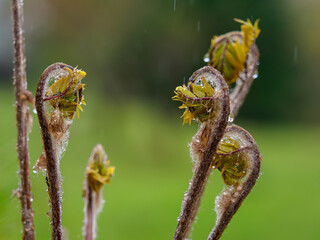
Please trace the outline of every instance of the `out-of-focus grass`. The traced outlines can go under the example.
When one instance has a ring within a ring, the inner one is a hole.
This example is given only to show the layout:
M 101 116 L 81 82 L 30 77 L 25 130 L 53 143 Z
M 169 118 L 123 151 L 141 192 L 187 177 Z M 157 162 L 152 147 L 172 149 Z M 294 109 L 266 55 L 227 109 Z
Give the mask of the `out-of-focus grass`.
M 85 167 L 92 149 L 97 142 L 104 145 L 112 164 L 116 167 L 116 174 L 112 182 L 103 189 L 106 204 L 98 220 L 98 239 L 171 239 L 175 229 L 183 195 L 192 174 L 192 166 L 187 145 L 196 130 L 196 126 L 182 126 L 182 121 L 174 116 L 169 116 L 150 107 L 134 102 L 118 105 L 114 103 L 100 102 L 92 96 L 86 96 L 87 105 L 72 127 L 69 146 L 61 162 L 61 168 L 63 179 L 63 225 L 67 230 L 70 239 L 81 239 L 81 233 L 83 213 L 82 188 Z M 263 155 L 262 174 L 253 191 L 246 200 L 223 235 L 223 239 L 320 239 L 319 223 L 320 207 L 318 203 L 320 196 L 320 163 L 318 155 L 320 127 L 308 126 L 304 129 L 300 126 L 292 125 L 276 125 L 242 122 L 242 126 L 252 133 L 258 144 Z M 20 206 L 18 200 L 11 197 L 12 190 L 17 188 L 17 170 L 15 116 L 13 104 L 13 93 L 0 91 L 1 123 L 0 154 L 1 158 L 0 191 L 0 239 L 21 239 Z M 209 181 L 198 217 L 192 236 L 194 240 L 206 238 L 215 222 L 214 199 L 224 186 L 218 172 L 214 171 Z M 42 174 L 37 175 L 31 172 L 36 233 L 37 239 L 50 239 L 49 218 L 45 215 L 49 211 L 45 180 Z M 30 138 L 30 154 L 32 166 L 40 154 L 42 145 L 36 116 L 34 114 L 34 125 Z

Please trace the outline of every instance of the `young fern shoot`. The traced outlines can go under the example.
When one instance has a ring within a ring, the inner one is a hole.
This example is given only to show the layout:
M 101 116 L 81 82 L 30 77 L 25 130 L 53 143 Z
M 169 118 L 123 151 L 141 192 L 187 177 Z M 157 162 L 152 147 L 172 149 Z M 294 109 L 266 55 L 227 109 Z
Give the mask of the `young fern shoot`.
M 96 219 L 98 215 L 102 209 L 104 201 L 102 198 L 102 187 L 105 183 L 109 183 L 112 176 L 114 175 L 115 167 L 109 166 L 109 160 L 107 160 L 107 156 L 101 144 L 97 144 L 93 150 L 91 155 L 86 169 L 83 193 L 84 203 L 85 201 L 84 211 L 85 217 L 84 221 L 83 234 L 85 240 L 94 240 L 96 236 Z
M 219 144 L 218 149 L 213 159 L 212 166 L 221 172 L 223 181 L 227 186 L 216 199 L 215 208 L 217 215 L 216 224 L 209 236 L 208 240 L 218 240 L 234 215 L 254 186 L 259 175 L 260 169 L 260 165 L 262 157 L 252 136 L 246 131 L 240 127 L 235 125 L 229 125 L 227 128 L 223 137 Z
M 34 103 L 34 99 L 31 93 L 27 91 L 26 70 L 25 45 L 24 38 L 24 29 L 23 0 L 12 0 L 13 37 L 14 49 L 14 77 L 13 75 L 15 90 L 16 118 L 17 122 L 17 146 L 20 169 L 19 168 L 20 184 L 19 189 L 14 193 L 19 197 L 21 204 L 21 219 L 23 226 L 22 240 L 34 240 L 35 238 L 32 203 L 32 197 L 30 179 L 28 141 L 28 134 L 32 126 L 32 116 L 27 105 L 28 101 Z
M 84 102 L 83 92 L 84 86 L 80 81 L 85 77 L 86 73 L 63 63 L 56 63 L 51 65 L 45 70 L 41 76 L 37 87 L 36 96 L 36 108 L 42 135 L 43 145 L 43 153 L 37 161 L 35 167 L 36 172 L 41 169 L 46 171 L 48 180 L 48 191 L 50 200 L 51 212 L 52 240 L 62 240 L 61 214 L 61 179 L 59 167 L 60 160 L 67 146 L 69 137 L 69 129 L 76 114 L 79 116 L 79 110 L 82 110 L 81 106 Z
M 216 224 L 209 236 L 209 240 L 219 239 L 229 222 L 253 187 L 259 175 L 260 169 L 261 155 L 254 140 L 248 132 L 238 126 L 230 124 L 227 128 L 225 134 L 219 144 L 218 149 L 213 158 L 212 167 L 217 169 L 221 172 L 223 181 L 227 186 L 216 199 L 216 204 L 217 219 Z M 216 68 L 222 73 L 230 89 L 230 105 L 232 119 L 236 116 L 243 103 L 253 81 L 257 76 L 257 69 L 259 57 L 259 52 L 255 42 L 256 38 L 259 36 L 258 19 L 253 25 L 248 18 L 247 22 L 241 20 L 235 19 L 238 22 L 242 23 L 241 32 L 231 32 L 212 39 L 211 46 L 207 55 L 208 65 Z
M 246 22 L 241 20 L 235 19 L 236 22 L 242 23 L 241 32 L 237 31 L 227 33 L 220 36 L 214 36 L 211 41 L 211 45 L 209 51 L 206 55 L 205 59 L 208 63 L 208 65 L 213 67 L 220 71 L 230 88 L 230 103 L 231 113 L 235 116 L 237 115 L 239 110 L 243 103 L 253 81 L 258 76 L 257 69 L 259 62 L 259 52 L 255 42 L 260 33 L 258 26 L 259 19 L 253 24 L 248 18 Z
M 183 116 L 184 122 L 191 123 L 191 120 L 195 120 L 201 123 L 199 130 L 192 140 L 191 147 L 191 153 L 195 159 L 195 163 L 193 171 L 193 176 L 189 184 L 189 187 L 182 202 L 182 207 L 180 215 L 178 219 L 178 224 L 173 239 L 180 240 L 187 238 L 198 210 L 207 180 L 210 174 L 212 160 L 227 125 L 230 112 L 229 105 L 229 89 L 221 74 L 212 67 L 207 66 L 198 70 L 193 74 L 189 80 L 188 86 L 184 85 L 176 88 L 173 99 L 184 103 L 179 107 L 185 109 Z
M 260 155 L 252 161 L 244 157 L 237 160 L 236 156 L 245 154 L 253 149 L 259 153 L 254 142 L 243 129 L 242 132 L 250 144 L 242 146 L 245 140 L 232 140 L 228 134 L 221 140 L 228 122 L 228 117 L 233 118 L 237 115 L 242 104 L 257 73 L 259 54 L 255 41 L 259 34 L 258 21 L 253 24 L 249 21 L 235 20 L 242 23 L 241 32 L 231 32 L 212 39 L 209 51 L 204 58 L 209 66 L 201 69 L 194 73 L 189 82 L 188 86 L 177 87 L 173 99 L 184 102 L 180 108 L 186 109 L 183 115 L 184 121 L 190 123 L 194 119 L 202 123 L 198 132 L 194 137 L 190 145 L 191 154 L 196 160 L 193 177 L 190 182 L 188 190 L 183 201 L 182 208 L 174 238 L 181 240 L 187 238 L 198 209 L 205 186 L 212 167 L 218 168 L 222 173 L 225 183 L 232 186 L 225 191 L 217 201 L 218 206 L 224 206 L 220 208 L 216 227 L 209 239 L 218 239 L 243 200 L 248 194 L 253 186 L 260 168 Z M 230 194 L 239 195 L 239 198 L 233 198 L 229 201 L 224 195 Z M 228 130 L 233 132 L 242 128 L 229 126 Z M 209 74 L 216 81 L 208 81 Z M 228 85 L 231 89 L 230 98 L 231 103 L 229 103 L 229 90 Z M 226 85 L 220 89 L 220 98 L 218 92 L 219 86 Z M 247 179 L 243 183 L 241 179 Z M 235 202 L 234 206 L 229 202 Z M 219 147 L 217 152 L 218 143 Z

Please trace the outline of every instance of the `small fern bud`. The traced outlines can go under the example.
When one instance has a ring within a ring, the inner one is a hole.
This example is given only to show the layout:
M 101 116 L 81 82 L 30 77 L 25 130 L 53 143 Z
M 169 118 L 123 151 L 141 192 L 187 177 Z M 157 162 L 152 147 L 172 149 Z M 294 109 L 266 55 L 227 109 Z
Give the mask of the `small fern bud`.
M 84 211 L 85 213 L 85 217 L 83 230 L 83 234 L 86 240 L 91 240 L 95 239 L 96 233 L 96 220 L 97 216 L 101 210 L 104 202 L 102 198 L 101 189 L 104 184 L 110 182 L 110 180 L 114 174 L 115 167 L 109 165 L 110 161 L 107 160 L 107 156 L 101 144 L 97 144 L 93 150 L 89 160 L 88 165 L 86 169 L 86 178 L 84 184 L 83 196 L 85 203 Z

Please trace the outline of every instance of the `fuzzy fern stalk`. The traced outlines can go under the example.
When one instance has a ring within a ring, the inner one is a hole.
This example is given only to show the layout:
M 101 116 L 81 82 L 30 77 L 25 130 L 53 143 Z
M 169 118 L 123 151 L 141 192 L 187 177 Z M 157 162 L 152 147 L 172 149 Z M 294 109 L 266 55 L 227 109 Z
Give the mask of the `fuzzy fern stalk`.
M 16 118 L 17 122 L 17 146 L 20 169 L 19 171 L 20 181 L 19 189 L 14 193 L 19 197 L 21 204 L 21 218 L 23 226 L 22 239 L 27 240 L 34 240 L 35 238 L 32 203 L 32 197 L 30 180 L 29 165 L 28 138 L 28 134 L 32 126 L 32 116 L 27 105 L 28 101 L 32 103 L 34 99 L 31 93 L 27 91 L 26 70 L 25 45 L 24 38 L 24 27 L 23 4 L 23 0 L 12 0 L 13 37 L 14 49 L 14 77 L 13 75 L 15 90 Z
M 43 152 L 34 167 L 36 171 L 43 170 L 47 173 L 47 177 L 48 191 L 50 200 L 51 212 L 52 240 L 62 240 L 61 214 L 61 179 L 59 167 L 59 163 L 62 156 L 66 149 L 69 138 L 69 129 L 76 114 L 79 116 L 79 110 L 82 110 L 81 106 L 84 102 L 83 92 L 84 84 L 80 81 L 85 77 L 86 73 L 63 63 L 56 63 L 51 65 L 45 70 L 41 76 L 37 86 L 36 97 L 36 108 L 41 129 L 43 144 Z
M 83 234 L 85 240 L 94 240 L 96 236 L 96 220 L 97 216 L 102 209 L 104 201 L 102 198 L 102 187 L 105 183 L 109 183 L 112 176 L 113 176 L 116 167 L 109 166 L 109 161 L 107 160 L 107 156 L 101 144 L 95 146 L 91 155 L 87 166 L 85 176 L 86 174 L 84 185 L 83 196 L 85 204 L 84 211 L 85 217 L 84 221 Z
M 246 22 L 241 20 L 235 19 L 236 22 L 242 23 L 241 28 L 241 32 L 236 31 L 227 33 L 223 35 L 213 37 L 209 51 L 204 58 L 208 65 L 213 67 L 220 71 L 230 88 L 230 97 L 231 113 L 235 116 L 237 115 L 240 108 L 243 103 L 253 81 L 258 76 L 257 67 L 259 63 L 259 52 L 255 42 L 260 33 L 258 26 L 259 19 L 254 24 L 248 19 Z
M 246 131 L 240 127 L 235 125 L 228 126 L 224 135 L 219 144 L 217 152 L 214 156 L 212 164 L 213 168 L 217 169 L 221 172 L 223 181 L 226 185 L 226 187 L 216 199 L 215 208 L 217 215 L 216 224 L 209 236 L 208 240 L 214 240 L 219 239 L 225 229 L 228 225 L 231 219 L 254 186 L 259 175 L 261 159 L 262 157 L 252 136 Z
M 200 123 L 199 130 L 192 140 L 191 147 L 191 153 L 195 160 L 194 173 L 182 203 L 182 207 L 174 237 L 174 239 L 180 240 L 188 238 L 191 227 L 197 213 L 200 202 L 206 183 L 211 171 L 211 165 L 213 157 L 227 125 L 230 112 L 229 105 L 229 89 L 221 74 L 212 67 L 207 66 L 198 70 L 193 74 L 189 80 L 188 86 L 183 85 L 176 88 L 173 99 L 184 103 L 180 108 L 186 109 L 183 115 L 184 123 L 191 123 L 192 119 Z

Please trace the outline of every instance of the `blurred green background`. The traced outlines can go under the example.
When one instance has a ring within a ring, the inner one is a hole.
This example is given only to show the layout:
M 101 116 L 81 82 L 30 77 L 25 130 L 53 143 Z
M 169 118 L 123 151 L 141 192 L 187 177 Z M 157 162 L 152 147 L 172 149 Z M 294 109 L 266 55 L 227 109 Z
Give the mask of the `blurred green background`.
M 81 239 L 83 201 L 81 197 L 85 166 L 95 144 L 100 143 L 104 145 L 112 164 L 116 166 L 116 174 L 111 183 L 103 189 L 106 203 L 98 221 L 98 239 L 171 239 L 177 223 L 182 198 L 192 174 L 192 163 L 189 155 L 188 144 L 197 130 L 196 124 L 182 126 L 180 105 L 171 100 L 175 87 L 185 82 L 193 72 L 204 65 L 203 56 L 209 47 L 211 37 L 215 34 L 220 34 L 241 28 L 232 18 L 260 20 L 261 33 L 257 41 L 261 53 L 259 74 L 235 122 L 249 131 L 256 140 L 263 155 L 262 174 L 255 187 L 240 209 L 223 235 L 222 239 L 320 239 L 320 205 L 320 163 L 318 155 L 320 127 L 319 94 L 320 33 L 318 24 L 320 20 L 320 2 L 316 0 L 245 1 L 229 0 L 184 0 L 156 1 L 138 0 L 133 1 L 45 0 L 31 0 L 24 2 L 25 18 L 28 89 L 34 93 L 37 82 L 43 70 L 52 63 L 59 61 L 81 68 L 87 72 L 85 93 L 87 105 L 72 127 L 68 149 L 61 161 L 61 170 L 63 178 L 63 222 L 70 239 Z M 0 92 L 1 124 L 0 153 L 2 165 L 0 176 L 0 239 L 21 239 L 20 206 L 18 200 L 11 197 L 13 189 L 18 186 L 14 97 L 12 82 L 12 39 L 9 1 L 0 0 Z M 219 172 L 214 171 L 209 181 L 197 221 L 193 229 L 192 239 L 206 239 L 215 222 L 214 198 L 224 188 Z M 37 239 L 50 239 L 49 219 L 46 215 L 49 209 L 44 175 L 31 173 L 36 233 Z M 34 125 L 30 137 L 30 155 L 32 167 L 40 154 L 42 146 L 37 118 L 34 114 Z

